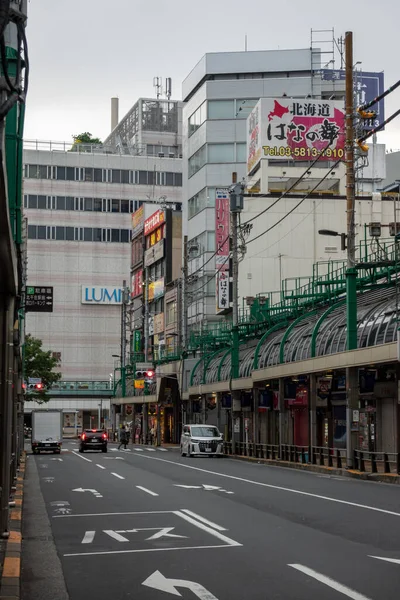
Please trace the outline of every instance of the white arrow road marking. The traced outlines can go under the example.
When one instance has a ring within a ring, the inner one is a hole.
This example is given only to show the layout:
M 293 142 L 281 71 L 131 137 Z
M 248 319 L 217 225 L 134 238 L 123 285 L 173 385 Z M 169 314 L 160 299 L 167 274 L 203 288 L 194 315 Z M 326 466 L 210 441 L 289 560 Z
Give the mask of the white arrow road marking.
M 83 539 L 81 543 L 84 544 L 88 544 L 93 542 L 95 535 L 95 531 L 86 531 Z
M 63 462 L 63 459 L 61 458 L 51 458 L 52 461 L 58 461 Z
M 59 508 L 58 508 L 54 511 L 58 514 L 71 514 L 73 510 L 67 507 L 61 507 Z
M 50 503 L 51 506 L 61 507 L 62 506 L 68 506 L 71 504 L 67 501 L 55 501 Z
M 369 555 L 370 558 L 372 558 L 380 560 L 385 561 L 396 564 L 400 564 L 400 559 L 396 559 L 384 557 L 374 556 Z
M 174 484 L 175 487 L 179 487 L 187 489 L 203 489 L 206 491 L 219 491 L 228 494 L 234 494 L 234 492 L 225 490 L 219 486 L 215 486 L 204 484 L 200 486 L 184 485 L 178 484 Z
M 363 595 L 343 585 L 336 581 L 305 566 L 298 564 L 289 564 L 288 566 L 300 571 L 309 576 L 353 600 L 371 600 Z
M 71 491 L 78 492 L 88 492 L 93 493 L 95 497 L 101 498 L 103 497 L 97 490 L 93 489 L 76 488 Z
M 154 496 L 158 496 L 160 495 L 144 487 L 140 486 L 135 486 L 139 489 L 149 494 L 150 495 Z
M 158 539 L 162 537 L 178 538 L 187 539 L 187 536 L 168 533 L 176 528 L 174 527 L 168 527 L 164 528 L 157 527 L 153 528 L 136 528 L 129 530 L 116 530 L 115 532 L 116 534 L 129 533 L 136 533 L 140 531 L 158 531 L 147 539 L 146 537 L 146 541 Z
M 179 484 L 174 484 L 175 487 L 179 487 L 187 489 L 202 489 L 202 486 L 183 485 Z
M 216 486 L 208 485 L 203 484 L 203 488 L 208 491 L 219 490 L 221 489 L 220 486 Z
M 181 597 L 182 595 L 177 591 L 176 587 L 185 588 L 191 590 L 194 594 L 196 596 L 202 600 L 218 600 L 215 596 L 200 584 L 198 583 L 185 580 L 173 579 L 167 579 L 160 571 L 156 571 L 151 575 L 141 585 L 169 593 L 173 595 Z
M 124 458 L 120 457 L 104 457 L 104 460 L 124 460 Z

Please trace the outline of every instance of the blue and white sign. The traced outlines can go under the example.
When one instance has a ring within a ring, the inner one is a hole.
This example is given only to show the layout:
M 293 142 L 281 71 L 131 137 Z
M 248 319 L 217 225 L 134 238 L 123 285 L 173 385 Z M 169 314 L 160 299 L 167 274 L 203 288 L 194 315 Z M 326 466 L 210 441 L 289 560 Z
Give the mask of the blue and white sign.
M 81 304 L 114 305 L 120 305 L 122 302 L 122 289 L 119 287 L 112 287 L 90 286 L 83 285 L 82 288 Z
M 354 71 L 355 105 L 358 107 L 372 100 L 379 95 L 384 92 L 384 72 L 374 72 Z M 365 129 L 368 130 L 378 126 L 385 120 L 384 111 L 384 98 L 369 109 L 376 112 L 376 118 L 369 123 L 365 122 Z M 345 70 L 322 69 L 320 73 L 323 81 L 345 81 Z

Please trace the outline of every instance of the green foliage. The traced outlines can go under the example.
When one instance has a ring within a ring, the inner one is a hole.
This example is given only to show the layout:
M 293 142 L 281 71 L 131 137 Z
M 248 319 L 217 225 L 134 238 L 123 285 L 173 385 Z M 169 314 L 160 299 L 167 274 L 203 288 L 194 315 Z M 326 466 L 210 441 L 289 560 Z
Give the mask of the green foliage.
M 27 382 L 29 378 L 41 378 L 44 390 L 32 392 L 29 395 L 38 402 L 46 402 L 50 399 L 47 396 L 47 390 L 61 378 L 61 373 L 54 371 L 59 362 L 57 358 L 53 357 L 51 351 L 46 351 L 42 350 L 42 341 L 28 334 L 25 339 L 24 357 L 25 363 L 25 375 Z
M 92 137 L 92 134 L 89 132 L 84 132 L 78 135 L 73 135 L 74 143 L 75 144 L 102 144 L 101 140 L 98 138 Z

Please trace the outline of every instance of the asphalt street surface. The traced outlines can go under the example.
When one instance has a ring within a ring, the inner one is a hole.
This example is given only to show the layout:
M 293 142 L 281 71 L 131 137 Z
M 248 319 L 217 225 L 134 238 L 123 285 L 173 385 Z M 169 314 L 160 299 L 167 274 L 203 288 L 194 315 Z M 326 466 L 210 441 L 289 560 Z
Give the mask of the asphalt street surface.
M 28 456 L 27 486 L 38 487 L 28 501 L 24 527 L 28 555 L 23 556 L 23 600 L 34 600 L 46 597 L 37 580 L 45 587 L 50 598 L 54 586 L 53 598 L 64 598 L 64 593 L 72 600 L 124 600 L 128 599 L 161 600 L 177 595 L 185 599 L 220 600 L 322 600 L 398 600 L 400 596 L 400 487 L 243 462 L 224 458 L 182 458 L 176 449 L 135 448 L 131 444 L 126 452 L 110 443 L 107 453 L 87 452 L 79 455 L 77 441 L 64 441 L 62 455 Z M 44 552 L 41 575 L 36 569 L 36 579 L 30 578 L 28 565 L 40 551 Z M 43 565 L 52 562 L 48 582 Z M 35 547 L 28 545 L 34 539 Z

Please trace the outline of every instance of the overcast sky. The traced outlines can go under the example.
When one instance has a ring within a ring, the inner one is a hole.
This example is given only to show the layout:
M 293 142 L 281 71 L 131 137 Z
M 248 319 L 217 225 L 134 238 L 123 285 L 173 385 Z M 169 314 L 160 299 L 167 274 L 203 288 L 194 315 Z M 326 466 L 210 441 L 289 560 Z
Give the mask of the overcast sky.
M 262 50 L 310 47 L 311 29 L 335 29 L 335 38 L 349 30 L 354 32 L 354 61 L 362 61 L 362 69 L 366 71 L 385 71 L 385 87 L 399 79 L 398 57 L 400 5 L 396 0 L 336 0 L 332 2 L 317 0 L 251 0 L 112 0 L 30 0 L 27 33 L 31 66 L 25 139 L 70 141 L 72 135 L 86 130 L 104 140 L 110 129 L 110 96 L 120 97 L 120 119 L 140 96 L 154 97 L 153 76 L 172 77 L 173 98 L 180 99 L 182 81 L 205 52 L 244 50 L 245 32 L 248 37 L 248 50 Z M 379 138 L 389 148 L 400 149 L 400 116 Z M 389 97 L 386 106 L 386 117 L 400 107 L 400 88 Z

